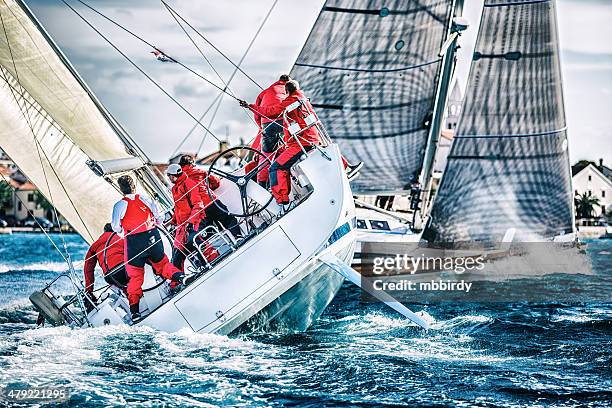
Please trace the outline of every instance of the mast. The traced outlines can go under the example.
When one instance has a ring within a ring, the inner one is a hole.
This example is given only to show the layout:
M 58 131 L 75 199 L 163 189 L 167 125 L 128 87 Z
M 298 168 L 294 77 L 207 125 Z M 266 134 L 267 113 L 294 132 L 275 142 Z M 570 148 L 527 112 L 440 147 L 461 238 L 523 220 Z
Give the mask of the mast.
M 573 200 L 559 51 L 555 3 L 551 0 L 502 2 L 498 0 L 486 0 L 460 119 L 440 186 L 432 208 L 430 222 L 422 236 L 429 241 L 439 243 L 479 241 L 496 243 L 500 241 L 509 228 L 517 228 L 517 238 L 528 242 L 545 240 L 574 232 Z
M 415 194 L 424 194 L 425 198 L 423 199 L 424 207 L 420 208 L 421 217 L 418 224 L 421 224 L 422 219 L 427 213 L 427 208 L 431 198 L 431 185 L 434 159 L 436 154 L 441 128 L 445 113 L 452 79 L 453 79 L 456 62 L 456 58 L 457 44 L 461 31 L 465 30 L 468 26 L 461 26 L 462 22 L 456 23 L 454 19 L 462 16 L 463 0 L 457 0 L 453 2 L 454 18 L 447 31 L 447 38 L 441 50 L 439 55 L 443 58 L 442 65 L 441 75 L 437 90 L 433 117 L 429 132 L 427 147 L 424 157 L 424 162 L 418 180 L 422 190 L 415 190 Z M 413 224 L 413 228 L 418 228 L 419 226 Z M 417 219 L 416 214 L 417 210 L 415 209 L 415 220 Z

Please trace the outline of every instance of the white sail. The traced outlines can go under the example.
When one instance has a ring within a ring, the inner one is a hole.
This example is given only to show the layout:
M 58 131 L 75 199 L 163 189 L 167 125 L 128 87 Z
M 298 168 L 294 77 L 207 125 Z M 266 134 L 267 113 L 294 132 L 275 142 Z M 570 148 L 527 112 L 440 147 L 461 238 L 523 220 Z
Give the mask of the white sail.
M 167 192 L 146 165 L 149 161 L 97 100 L 23 3 L 15 0 L 0 0 L 0 13 L 2 20 L 0 31 L 0 137 L 0 146 L 57 209 L 88 242 L 93 241 L 101 231 L 104 224 L 110 221 L 112 206 L 120 195 L 114 186 L 91 170 L 86 162 L 122 161 L 134 163 L 134 157 L 141 161 L 140 169 L 134 170 L 143 188 L 163 201 L 167 198 Z

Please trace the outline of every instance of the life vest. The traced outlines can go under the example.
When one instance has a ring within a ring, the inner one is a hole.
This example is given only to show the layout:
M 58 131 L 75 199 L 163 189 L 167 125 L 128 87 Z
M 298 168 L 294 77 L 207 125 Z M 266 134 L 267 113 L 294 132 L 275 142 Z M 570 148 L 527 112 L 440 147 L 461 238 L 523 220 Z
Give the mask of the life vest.
M 287 126 L 288 132 L 293 136 L 298 135 L 318 123 L 320 123 L 310 103 L 304 98 L 298 98 L 298 99 L 286 107 L 283 113 L 283 118 Z
M 141 200 L 139 195 L 136 195 L 133 200 L 126 197 L 122 198 L 127 204 L 126 212 L 121 221 L 121 224 L 126 234 L 134 234 L 144 232 L 153 229 L 155 226 L 155 220 L 152 212 L 148 206 Z
M 172 188 L 172 192 L 174 200 L 174 220 L 177 226 L 183 225 L 189 223 L 199 225 L 200 221 L 205 217 L 204 206 L 200 196 L 199 190 L 194 180 L 188 177 L 187 173 L 182 173 L 178 178 Z

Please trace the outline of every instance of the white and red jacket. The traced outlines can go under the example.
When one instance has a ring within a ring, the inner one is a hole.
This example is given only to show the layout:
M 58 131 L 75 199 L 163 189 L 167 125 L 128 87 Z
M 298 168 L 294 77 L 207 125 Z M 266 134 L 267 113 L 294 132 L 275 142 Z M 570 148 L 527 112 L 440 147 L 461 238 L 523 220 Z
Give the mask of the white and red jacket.
M 152 229 L 157 225 L 163 223 L 163 218 L 160 214 L 156 204 L 150 197 L 138 194 L 128 194 L 114 205 L 112 217 L 112 227 L 114 232 L 128 234 L 134 234 L 147 231 Z

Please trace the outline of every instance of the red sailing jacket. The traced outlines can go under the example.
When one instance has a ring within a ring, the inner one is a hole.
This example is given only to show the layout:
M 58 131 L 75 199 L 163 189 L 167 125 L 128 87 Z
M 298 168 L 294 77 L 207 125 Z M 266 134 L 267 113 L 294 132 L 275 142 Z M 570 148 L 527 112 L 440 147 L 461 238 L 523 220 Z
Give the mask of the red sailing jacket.
M 254 105 L 257 107 L 267 107 L 276 105 L 283 101 L 287 96 L 285 88 L 286 81 L 279 80 L 262 91 L 258 96 Z M 260 108 L 259 110 L 253 110 L 255 120 L 261 129 L 262 124 L 268 123 L 278 118 L 279 114 L 274 115 L 270 115 L 263 113 Z M 261 116 L 262 114 L 267 117 Z
M 205 208 L 209 206 L 212 202 L 212 201 L 218 199 L 214 193 L 214 192 L 220 185 L 220 180 L 218 177 L 211 174 L 209 177 L 209 181 L 212 198 L 208 193 L 208 189 L 206 183 L 206 177 L 208 176 L 208 172 L 204 170 L 195 168 L 195 166 L 191 165 L 187 165 L 182 167 L 183 172 L 187 175 L 189 179 L 193 180 L 198 186 L 198 191 Z
M 198 186 L 195 181 L 188 177 L 187 173 L 183 172 L 178 178 L 172 189 L 173 196 L 175 205 L 173 218 L 172 222 L 177 226 L 175 235 L 174 246 L 182 250 L 187 240 L 187 228 L 190 223 L 197 232 L 200 222 L 205 218 L 204 205 L 201 198 Z
M 301 90 L 297 90 L 293 92 L 280 103 L 270 106 L 257 106 L 254 104 L 248 106 L 255 112 L 257 111 L 261 114 L 270 117 L 279 117 L 287 107 L 298 100 L 302 100 L 313 113 L 314 111 L 310 103 Z M 318 131 L 314 125 L 299 134 L 300 144 L 305 146 L 309 144 L 308 142 L 319 143 L 320 139 Z M 295 109 L 287 114 L 288 118 L 299 123 L 301 128 L 305 128 L 306 124 L 304 118 L 299 109 Z M 297 144 L 295 138 L 290 135 L 287 129 L 288 124 L 284 123 L 285 142 L 289 145 Z
M 90 247 L 85 257 L 84 272 L 85 286 L 88 292 L 93 292 L 93 287 L 95 279 L 94 274 L 96 263 L 100 265 L 104 276 L 110 271 L 105 268 L 104 257 L 104 249 L 109 238 L 114 232 L 104 232 Z M 106 250 L 106 263 L 111 270 L 124 262 L 124 240 L 118 234 L 114 234 L 110 241 Z
M 148 206 L 141 200 L 139 195 L 137 194 L 133 200 L 126 197 L 122 199 L 127 203 L 127 208 L 125 214 L 121 220 L 121 224 L 125 233 L 128 234 L 134 234 L 144 232 L 155 228 L 156 223 L 154 215 Z
M 175 207 L 174 212 L 174 222 L 178 225 L 190 223 L 197 227 L 204 216 L 204 206 L 200 195 L 198 186 L 194 180 L 188 177 L 187 173 L 182 173 L 178 178 L 172 189 Z

